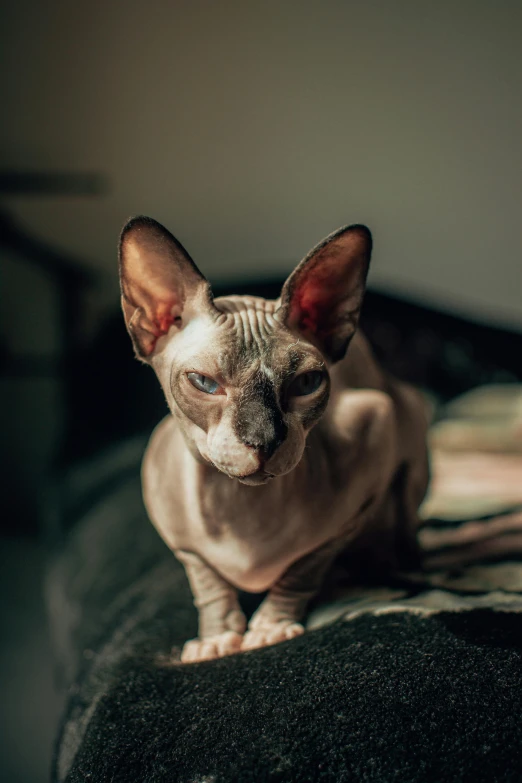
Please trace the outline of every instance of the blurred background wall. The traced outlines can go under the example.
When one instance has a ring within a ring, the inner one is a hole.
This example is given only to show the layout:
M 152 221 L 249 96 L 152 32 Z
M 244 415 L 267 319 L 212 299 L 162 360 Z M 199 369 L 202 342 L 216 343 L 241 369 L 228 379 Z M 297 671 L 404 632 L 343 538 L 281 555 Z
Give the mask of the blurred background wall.
M 101 199 L 12 197 L 8 205 L 29 229 L 85 259 L 106 277 L 99 295 L 106 302 L 116 295 L 115 240 L 122 222 L 133 213 L 151 214 L 174 231 L 213 281 L 262 276 L 286 270 L 326 233 L 347 222 L 367 222 L 375 232 L 376 248 L 372 285 L 412 295 L 454 310 L 522 327 L 521 289 L 522 119 L 522 5 L 516 0 L 344 0 L 261 2 L 178 0 L 66 2 L 62 0 L 18 0 L 5 7 L 1 35 L 3 88 L 0 134 L 1 163 L 11 168 L 97 171 L 107 176 L 109 191 Z

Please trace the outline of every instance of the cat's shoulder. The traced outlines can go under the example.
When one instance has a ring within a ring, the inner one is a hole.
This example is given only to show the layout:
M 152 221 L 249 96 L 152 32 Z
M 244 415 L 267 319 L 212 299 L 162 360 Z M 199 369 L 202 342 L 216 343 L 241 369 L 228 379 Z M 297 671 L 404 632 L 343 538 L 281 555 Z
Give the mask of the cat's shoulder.
M 332 391 L 341 391 L 345 389 L 364 389 L 362 388 L 381 390 L 385 389 L 387 385 L 386 377 L 374 354 L 369 342 L 361 331 L 357 331 L 351 341 L 346 356 L 332 367 L 330 371 L 332 383 Z

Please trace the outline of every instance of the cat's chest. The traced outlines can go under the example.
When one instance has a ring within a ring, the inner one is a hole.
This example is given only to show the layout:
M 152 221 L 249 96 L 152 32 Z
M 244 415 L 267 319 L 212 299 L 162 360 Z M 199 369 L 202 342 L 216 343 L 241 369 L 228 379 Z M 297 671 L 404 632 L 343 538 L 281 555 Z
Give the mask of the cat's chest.
M 150 476 L 145 470 L 145 498 L 150 517 L 158 531 L 171 549 L 192 551 L 199 555 L 228 581 L 241 589 L 253 592 L 265 590 L 275 583 L 292 563 L 331 540 L 341 536 L 348 540 L 357 533 L 359 508 L 367 497 L 367 487 L 357 474 L 346 474 L 342 482 L 333 479 L 334 472 L 327 452 L 317 450 L 307 455 L 291 473 L 277 478 L 263 486 L 249 487 L 216 473 L 213 480 L 193 462 L 182 461 L 175 469 L 157 471 Z
M 256 592 L 266 590 L 277 581 L 292 563 L 339 535 L 350 519 L 356 517 L 342 495 L 325 492 L 319 493 L 303 487 L 301 492 L 293 492 L 282 483 L 272 492 L 259 493 L 255 490 L 227 498 L 207 496 L 202 504 L 192 510 L 190 522 L 184 532 L 187 547 L 196 552 L 228 580 L 241 589 Z
M 191 528 L 193 548 L 229 582 L 246 591 L 259 592 L 269 588 L 297 559 L 319 547 L 328 537 L 327 527 L 320 516 L 301 509 L 301 513 L 289 513 L 280 508 L 278 513 L 257 516 L 254 512 L 240 520 L 237 516 L 232 524 L 224 524 L 212 535 L 205 535 L 194 520 Z

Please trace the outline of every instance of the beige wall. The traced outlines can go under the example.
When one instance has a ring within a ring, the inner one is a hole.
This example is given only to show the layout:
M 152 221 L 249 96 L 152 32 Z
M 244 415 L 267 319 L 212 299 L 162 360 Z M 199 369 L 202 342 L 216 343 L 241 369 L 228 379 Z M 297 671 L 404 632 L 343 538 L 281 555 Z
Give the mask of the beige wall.
M 522 3 L 508 0 L 408 0 L 236 2 L 223 1 L 74 2 L 19 0 L 4 12 L 1 46 L 5 84 L 0 139 L 1 162 L 10 166 L 91 169 L 107 172 L 113 186 L 109 195 L 100 199 L 12 199 L 8 202 L 31 229 L 89 260 L 106 274 L 105 296 L 115 293 L 115 239 L 122 221 L 133 212 L 149 213 L 173 229 L 211 279 L 265 275 L 286 270 L 327 232 L 346 222 L 366 221 L 375 232 L 376 250 L 372 281 L 378 287 L 407 292 L 444 306 L 522 326 L 522 151 Z

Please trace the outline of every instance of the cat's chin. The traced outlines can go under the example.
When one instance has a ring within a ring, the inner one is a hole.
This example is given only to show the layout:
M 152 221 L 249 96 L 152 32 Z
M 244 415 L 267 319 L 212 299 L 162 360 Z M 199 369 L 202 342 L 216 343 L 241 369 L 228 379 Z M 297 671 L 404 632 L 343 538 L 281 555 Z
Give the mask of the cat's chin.
M 248 486 L 259 486 L 267 483 L 276 476 L 273 474 L 260 469 L 250 474 L 242 476 L 232 473 L 209 459 L 202 454 L 200 454 L 203 462 L 208 464 L 230 479 L 239 481 L 241 483 Z
M 241 483 L 248 486 L 259 486 L 268 483 L 271 479 L 275 478 L 275 476 L 262 470 L 260 470 L 250 475 L 236 478 Z

